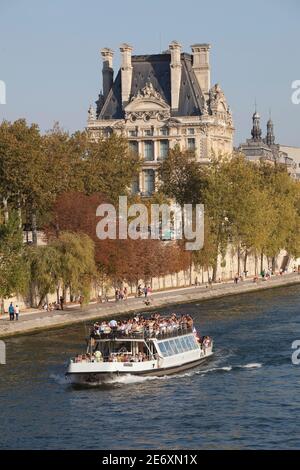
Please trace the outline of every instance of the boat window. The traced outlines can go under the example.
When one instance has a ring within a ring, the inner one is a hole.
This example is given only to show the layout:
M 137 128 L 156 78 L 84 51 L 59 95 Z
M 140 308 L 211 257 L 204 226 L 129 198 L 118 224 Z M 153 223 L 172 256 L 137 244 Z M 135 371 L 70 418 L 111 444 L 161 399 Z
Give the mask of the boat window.
M 167 356 L 167 351 L 166 346 L 164 342 L 160 342 L 159 344 L 159 348 L 163 356 Z
M 182 337 L 181 340 L 183 344 L 184 348 L 185 352 L 186 351 L 190 350 L 190 347 L 188 342 L 187 337 Z
M 169 351 L 165 340 L 164 342 L 160 343 L 159 343 L 161 351 L 162 351 L 164 356 L 168 356 L 169 355 Z
M 185 351 L 189 351 L 190 349 L 188 342 L 186 339 L 186 337 L 183 337 L 182 340 L 182 342 L 184 346 Z
M 194 336 L 189 336 L 190 341 L 191 345 L 191 349 L 197 349 L 198 347 L 196 340 Z
M 174 351 L 173 347 L 172 346 L 171 341 L 166 341 L 166 345 L 168 357 L 169 356 L 176 354 Z
M 175 341 L 177 348 L 179 352 L 180 353 L 184 352 L 184 348 L 179 338 L 176 338 Z
M 158 344 L 161 354 L 165 357 L 175 355 L 180 353 L 197 349 L 198 345 L 195 338 L 192 336 L 184 336 L 184 337 L 172 339 L 164 341 L 159 342 Z
M 190 336 L 188 337 L 190 348 L 190 349 L 194 349 L 194 342 L 192 337 Z
M 180 352 L 177 346 L 176 341 L 174 338 L 173 340 L 171 340 L 172 347 L 174 351 L 175 354 L 179 354 Z

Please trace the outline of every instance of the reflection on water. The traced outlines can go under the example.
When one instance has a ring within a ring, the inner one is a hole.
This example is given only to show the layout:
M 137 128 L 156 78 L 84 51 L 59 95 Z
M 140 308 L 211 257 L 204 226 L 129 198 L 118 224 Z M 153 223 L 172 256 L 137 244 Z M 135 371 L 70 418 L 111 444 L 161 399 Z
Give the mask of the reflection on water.
M 85 329 L 83 325 L 7 340 L 7 366 L 0 366 L 0 397 L 1 403 L 0 448 L 67 449 L 110 448 L 178 449 L 185 448 L 300 448 L 300 434 L 298 426 L 300 415 L 299 395 L 300 383 L 300 368 L 291 364 L 291 345 L 294 339 L 300 339 L 299 316 L 300 287 L 290 287 L 200 303 L 168 307 L 163 311 L 192 313 L 200 333 L 214 336 L 216 355 L 205 365 L 181 374 L 165 377 L 141 377 L 123 376 L 106 385 L 75 390 L 68 385 L 64 375 L 68 358 L 84 348 Z

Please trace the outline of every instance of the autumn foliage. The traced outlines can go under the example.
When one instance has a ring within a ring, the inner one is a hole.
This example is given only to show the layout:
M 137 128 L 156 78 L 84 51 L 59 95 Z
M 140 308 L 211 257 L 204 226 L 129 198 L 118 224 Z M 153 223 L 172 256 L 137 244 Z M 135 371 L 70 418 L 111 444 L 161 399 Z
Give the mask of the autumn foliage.
M 190 265 L 190 255 L 180 244 L 173 242 L 163 242 L 159 240 L 145 239 L 133 240 L 129 238 L 125 240 L 118 239 L 114 240 L 109 239 L 101 240 L 96 236 L 96 226 L 100 218 L 96 216 L 96 209 L 100 204 L 109 202 L 103 195 L 96 193 L 89 196 L 78 192 L 63 193 L 58 197 L 53 207 L 52 222 L 45 229 L 48 238 L 58 236 L 61 231 L 86 233 L 93 241 L 95 245 L 95 260 L 100 271 L 111 279 L 116 286 L 124 281 L 131 285 L 137 285 L 139 281 L 150 282 L 152 277 L 162 276 L 188 269 Z

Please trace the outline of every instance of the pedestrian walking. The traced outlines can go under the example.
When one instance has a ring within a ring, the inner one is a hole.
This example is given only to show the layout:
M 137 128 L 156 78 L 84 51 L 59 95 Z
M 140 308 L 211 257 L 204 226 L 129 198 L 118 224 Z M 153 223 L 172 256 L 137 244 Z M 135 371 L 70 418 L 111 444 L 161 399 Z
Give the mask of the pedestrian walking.
M 15 310 L 12 301 L 9 306 L 8 312 L 9 312 L 10 321 L 13 321 L 14 319 Z
M 20 320 L 19 319 L 20 309 L 18 305 L 16 305 L 15 310 L 16 321 Z
M 61 310 L 64 310 L 64 297 L 62 296 L 60 296 L 60 306 Z

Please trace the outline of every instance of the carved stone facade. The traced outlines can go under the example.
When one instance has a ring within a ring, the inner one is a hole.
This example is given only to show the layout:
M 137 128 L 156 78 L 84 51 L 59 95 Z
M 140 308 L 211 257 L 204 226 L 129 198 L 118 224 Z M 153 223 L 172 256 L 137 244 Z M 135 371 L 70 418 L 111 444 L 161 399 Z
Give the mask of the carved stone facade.
M 128 138 L 130 147 L 139 154 L 142 161 L 142 170 L 138 181 L 133 183 L 133 191 L 139 192 L 143 195 L 149 195 L 155 190 L 157 170 L 160 163 L 167 156 L 169 149 L 178 144 L 182 150 L 188 149 L 194 151 L 196 160 L 200 163 L 208 163 L 212 152 L 219 153 L 231 153 L 233 148 L 233 137 L 234 131 L 232 115 L 224 94 L 219 85 L 210 87 L 209 44 L 192 45 L 193 55 L 182 53 L 180 44 L 175 41 L 169 45 L 170 49 L 162 54 L 142 56 L 131 56 L 132 48 L 127 44 L 121 46 L 122 61 L 120 70 L 114 81 L 112 74 L 112 50 L 102 48 L 103 66 L 103 83 L 105 83 L 105 94 L 100 94 L 96 103 L 97 108 L 89 108 L 87 129 L 92 140 L 102 136 L 106 137 L 115 132 Z M 107 90 L 107 83 L 111 83 L 111 89 Z M 109 64 L 106 63 L 109 51 Z
M 292 177 L 296 177 L 296 164 L 289 154 L 283 147 L 275 143 L 274 125 L 271 116 L 267 123 L 267 131 L 265 139 L 262 136 L 262 131 L 260 123 L 260 116 L 256 110 L 252 117 L 253 125 L 251 132 L 252 137 L 251 139 L 247 139 L 245 143 L 240 144 L 238 150 L 246 156 L 248 160 L 255 162 L 263 161 L 271 165 L 277 165 L 275 164 L 285 165 L 289 173 Z

